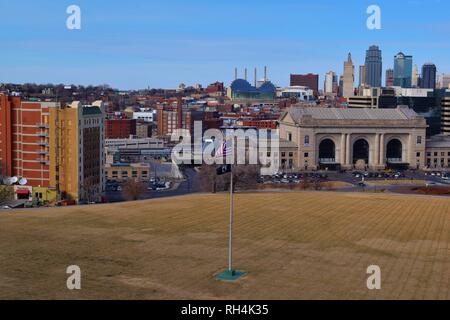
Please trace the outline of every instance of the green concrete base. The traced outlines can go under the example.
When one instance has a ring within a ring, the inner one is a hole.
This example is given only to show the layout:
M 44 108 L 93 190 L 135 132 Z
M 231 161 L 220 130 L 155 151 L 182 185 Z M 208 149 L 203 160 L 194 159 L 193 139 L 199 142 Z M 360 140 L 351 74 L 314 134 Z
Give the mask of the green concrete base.
M 235 270 L 227 270 L 223 272 L 222 272 L 217 275 L 216 274 L 216 279 L 222 281 L 235 281 L 246 275 L 246 273 L 244 272 L 239 271 Z

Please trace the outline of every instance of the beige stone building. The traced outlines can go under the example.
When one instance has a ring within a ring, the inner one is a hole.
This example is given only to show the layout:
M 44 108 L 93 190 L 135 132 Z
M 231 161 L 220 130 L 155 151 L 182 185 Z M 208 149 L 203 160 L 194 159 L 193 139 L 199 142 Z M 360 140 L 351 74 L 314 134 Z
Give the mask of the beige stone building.
M 293 108 L 289 109 L 280 117 L 280 138 L 293 142 L 297 145 L 298 151 L 294 162 L 300 170 L 330 169 L 328 170 L 350 169 L 362 167 L 373 170 L 381 170 L 387 167 L 398 168 L 426 168 L 426 120 L 407 107 L 400 107 L 396 109 L 352 109 L 330 108 Z
M 450 168 L 450 135 L 436 135 L 427 140 L 426 147 L 426 162 L 427 168 L 432 169 L 446 169 Z
M 132 163 L 130 164 L 106 164 L 105 168 L 106 170 L 106 176 L 109 181 L 125 182 L 131 179 L 137 182 L 148 182 L 150 178 L 150 164 L 146 163 Z

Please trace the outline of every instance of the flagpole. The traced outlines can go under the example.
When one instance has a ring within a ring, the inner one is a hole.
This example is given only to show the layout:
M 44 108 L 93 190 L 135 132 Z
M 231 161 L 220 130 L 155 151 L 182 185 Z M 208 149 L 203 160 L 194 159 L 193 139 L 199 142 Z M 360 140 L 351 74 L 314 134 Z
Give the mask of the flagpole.
M 231 164 L 227 165 L 226 171 L 222 168 L 222 172 L 231 172 L 230 185 L 230 214 L 229 229 L 228 268 L 227 270 L 216 275 L 216 279 L 223 281 L 235 281 L 246 275 L 246 272 L 238 271 L 233 269 L 233 229 L 234 195 L 234 146 L 233 148 L 233 159 Z M 226 141 L 222 147 L 222 151 L 221 156 L 228 155 L 229 149 L 227 146 Z
M 233 181 L 233 174 L 234 176 L 233 169 L 233 165 L 231 165 L 231 170 L 230 189 L 230 217 L 229 236 L 229 271 L 231 272 L 233 271 L 232 266 L 232 247 L 233 231 L 232 233 L 233 225 L 233 211 L 234 201 L 233 196 L 234 198 Z

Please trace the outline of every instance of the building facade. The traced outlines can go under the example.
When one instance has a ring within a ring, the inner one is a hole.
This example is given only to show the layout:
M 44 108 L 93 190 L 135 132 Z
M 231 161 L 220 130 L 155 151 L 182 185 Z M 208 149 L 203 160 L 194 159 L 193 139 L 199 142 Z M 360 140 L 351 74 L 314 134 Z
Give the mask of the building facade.
M 373 45 L 366 51 L 365 66 L 365 85 L 372 87 L 381 87 L 382 83 L 382 53 L 378 46 Z
M 405 53 L 400 52 L 395 56 L 394 61 L 394 86 L 405 88 L 411 88 L 412 84 L 412 71 L 413 67 L 412 64 L 413 60 L 412 56 L 403 54 Z
M 442 134 L 450 136 L 450 96 L 446 96 L 448 97 L 444 97 L 441 101 L 441 128 Z
M 426 122 L 424 118 L 419 116 L 410 109 L 400 107 L 396 109 L 348 109 L 326 108 L 291 108 L 280 117 L 280 138 L 294 142 L 298 147 L 298 158 L 296 162 L 299 170 L 330 169 L 361 169 L 382 170 L 387 167 L 406 168 L 425 168 Z
M 427 169 L 446 169 L 450 168 L 450 135 L 436 135 L 427 140 L 426 151 L 427 161 L 426 159 Z
M 390 87 L 394 86 L 394 70 L 392 69 L 387 69 L 386 72 L 385 81 L 385 85 L 386 87 Z
M 136 135 L 137 120 L 133 119 L 105 119 L 105 137 L 108 139 L 121 139 Z
M 332 71 L 328 71 L 325 76 L 324 87 L 324 95 L 327 96 L 335 96 L 338 92 L 338 80 L 337 75 Z
M 106 176 L 109 181 L 124 182 L 131 180 L 138 182 L 148 182 L 150 178 L 150 164 L 146 163 L 115 163 L 113 164 L 106 164 Z
M 358 86 L 360 90 L 366 86 L 366 65 L 362 65 L 360 66 L 359 67 L 359 77 Z
M 437 70 L 435 65 L 431 63 L 427 63 L 422 66 L 422 75 L 420 83 L 420 88 L 434 89 L 436 88 L 436 84 Z
M 355 80 L 354 75 L 354 66 L 352 60 L 351 55 L 349 52 L 347 61 L 344 62 L 344 66 L 342 95 L 343 97 L 347 98 L 354 95 L 354 84 Z
M 412 70 L 412 74 L 411 85 L 414 89 L 415 88 L 419 87 L 420 78 L 417 65 L 415 63 Z
M 46 187 L 50 187 L 49 146 L 49 138 L 51 134 L 49 127 L 50 122 L 49 115 L 49 109 L 60 105 L 58 103 L 33 101 L 22 101 L 20 97 L 13 97 L 4 95 L 0 95 L 0 149 L 1 175 L 10 177 L 14 176 L 27 179 L 29 186 L 35 187 L 39 186 Z
M 319 76 L 318 74 L 314 74 L 308 73 L 310 74 L 291 74 L 290 77 L 290 86 L 292 87 L 297 86 L 301 86 L 310 88 L 314 93 L 314 95 L 318 95 L 319 85 Z
M 103 104 L 100 100 L 91 105 L 85 107 L 78 101 L 61 108 L 57 107 L 50 109 L 50 130 L 52 134 L 50 140 L 50 183 L 57 191 L 62 199 L 75 201 L 77 203 L 102 201 L 102 197 L 105 189 L 105 176 L 104 171 L 105 165 L 104 142 L 104 115 Z

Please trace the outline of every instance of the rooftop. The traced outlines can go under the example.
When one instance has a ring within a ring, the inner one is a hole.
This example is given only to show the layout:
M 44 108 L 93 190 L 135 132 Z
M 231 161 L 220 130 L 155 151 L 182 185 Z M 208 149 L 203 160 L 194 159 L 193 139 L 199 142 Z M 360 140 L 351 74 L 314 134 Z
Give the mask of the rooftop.
M 433 136 L 429 139 L 427 141 L 427 148 L 450 148 L 450 136 L 444 135 L 437 135 Z
M 289 113 L 294 121 L 297 122 L 304 116 L 309 116 L 314 119 L 327 120 L 407 120 L 416 118 L 418 115 L 413 110 L 408 108 L 386 109 L 355 109 L 333 108 L 313 108 L 295 107 L 289 109 Z

